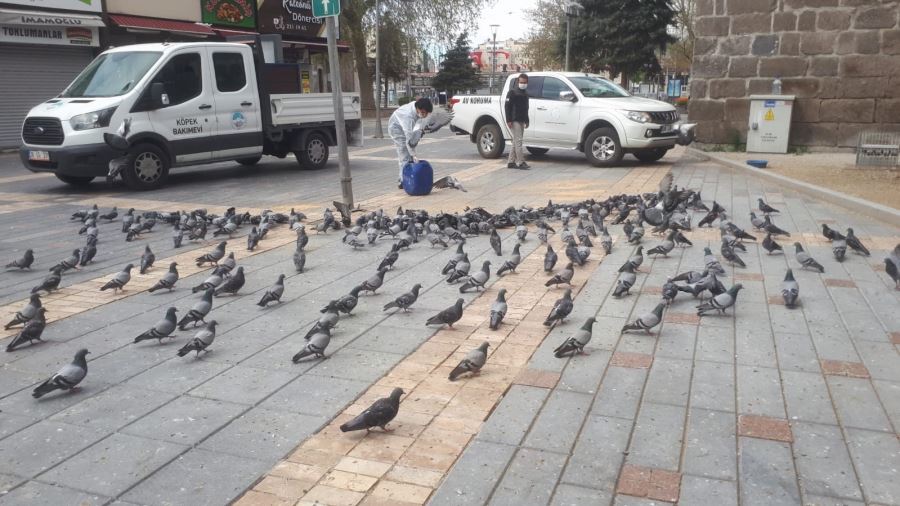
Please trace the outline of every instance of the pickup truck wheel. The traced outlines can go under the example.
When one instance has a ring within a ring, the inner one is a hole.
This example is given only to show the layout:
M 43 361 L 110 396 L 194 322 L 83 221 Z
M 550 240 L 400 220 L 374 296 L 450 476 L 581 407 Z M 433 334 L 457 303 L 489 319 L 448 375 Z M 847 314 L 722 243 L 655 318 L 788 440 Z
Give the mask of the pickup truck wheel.
M 488 159 L 495 159 L 501 156 L 505 147 L 505 141 L 498 125 L 492 123 L 481 126 L 476 137 L 477 149 L 482 157 Z
M 308 135 L 302 150 L 294 152 L 301 167 L 305 169 L 316 170 L 323 169 L 329 158 L 329 150 L 326 137 L 320 133 L 313 133 Z
M 262 156 L 257 156 L 255 157 L 251 157 L 234 160 L 240 164 L 244 166 L 253 166 L 257 164 L 261 160 Z
M 587 158 L 594 166 L 603 167 L 614 166 L 618 164 L 624 155 L 617 133 L 613 128 L 603 127 L 595 130 L 589 134 L 585 142 L 585 153 Z
M 60 181 L 73 186 L 85 186 L 95 179 L 94 177 L 68 176 L 70 175 L 54 174 Z
M 123 181 L 130 189 L 142 191 L 155 189 L 163 186 L 167 180 L 169 173 L 169 160 L 165 152 L 154 144 L 144 143 L 135 146 L 130 150 L 127 164 L 121 173 Z
M 637 150 L 633 152 L 633 155 L 639 160 L 646 163 L 650 163 L 655 162 L 663 158 L 669 149 L 663 148 L 653 148 L 651 149 L 647 149 Z
M 535 156 L 542 156 L 546 154 L 549 150 L 550 149 L 544 148 L 530 147 L 526 147 L 526 148 L 529 152 L 530 153 Z

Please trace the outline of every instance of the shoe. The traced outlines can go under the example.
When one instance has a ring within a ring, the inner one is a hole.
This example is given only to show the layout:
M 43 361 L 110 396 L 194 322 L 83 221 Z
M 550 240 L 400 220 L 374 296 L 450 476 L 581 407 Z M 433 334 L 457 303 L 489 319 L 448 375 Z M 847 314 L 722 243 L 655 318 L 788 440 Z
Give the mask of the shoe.
M 403 189 L 403 184 L 401 183 L 398 184 L 398 189 Z
M 517 168 L 523 170 L 529 170 L 530 168 L 530 167 L 527 163 L 523 162 L 520 164 L 519 164 Z
M 517 168 L 516 164 L 512 162 L 510 162 L 507 164 L 507 168 L 513 169 Z

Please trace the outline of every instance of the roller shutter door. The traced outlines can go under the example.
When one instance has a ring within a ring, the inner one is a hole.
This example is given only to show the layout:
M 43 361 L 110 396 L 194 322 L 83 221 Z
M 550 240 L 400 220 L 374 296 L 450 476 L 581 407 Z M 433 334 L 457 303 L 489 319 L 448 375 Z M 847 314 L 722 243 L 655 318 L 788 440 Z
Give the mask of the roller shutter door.
M 34 106 L 59 94 L 93 58 L 92 48 L 55 46 L 0 44 L 0 105 L 0 149 L 17 148 L 21 143 L 21 126 L 28 111 Z

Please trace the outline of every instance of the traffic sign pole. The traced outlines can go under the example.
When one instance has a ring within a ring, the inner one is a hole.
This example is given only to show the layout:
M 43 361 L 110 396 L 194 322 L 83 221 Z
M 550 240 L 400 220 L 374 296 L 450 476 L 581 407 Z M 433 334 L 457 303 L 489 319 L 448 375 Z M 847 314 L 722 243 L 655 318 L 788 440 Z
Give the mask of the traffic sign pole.
M 330 7 L 338 12 L 326 18 L 326 28 L 330 77 L 334 108 L 336 137 L 337 143 L 341 186 L 343 203 L 352 209 L 354 205 L 353 200 L 352 181 L 349 160 L 344 113 L 340 71 L 336 41 L 337 37 L 335 16 L 340 12 L 338 0 L 314 0 L 313 4 L 314 8 L 322 2 L 328 2 L 324 7 Z M 334 4 L 338 6 L 335 10 Z

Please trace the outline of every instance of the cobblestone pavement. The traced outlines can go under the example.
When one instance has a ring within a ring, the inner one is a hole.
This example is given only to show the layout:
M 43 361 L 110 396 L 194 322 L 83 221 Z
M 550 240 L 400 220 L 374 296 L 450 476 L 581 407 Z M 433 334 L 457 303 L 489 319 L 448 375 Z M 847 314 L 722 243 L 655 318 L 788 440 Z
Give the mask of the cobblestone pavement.
M 702 161 L 670 155 L 666 163 L 601 170 L 588 167 L 580 154 L 552 153 L 528 172 L 501 170 L 502 164 L 479 159 L 466 138 L 443 136 L 420 148 L 443 174 L 455 173 L 470 192 L 442 191 L 425 198 L 409 198 L 394 188 L 395 166 L 388 143 L 376 141 L 352 154 L 357 199 L 367 208 L 425 207 L 436 212 L 480 204 L 495 212 L 507 206 L 649 191 L 671 167 L 679 184 L 703 190 L 704 198 L 722 201 L 741 225 L 758 195 L 785 211 L 777 223 L 800 237 L 826 269 L 825 275 L 797 271 L 803 308 L 791 311 L 776 303 L 783 271 L 793 255 L 768 257 L 749 244 L 748 267 L 728 277 L 744 283 L 735 318 L 712 316 L 698 321 L 687 298 L 675 301 L 658 336 L 618 333 L 623 321 L 653 306 L 666 276 L 701 264 L 703 244 L 718 239 L 708 229 L 692 233 L 696 246 L 644 264 L 635 295 L 618 300 L 607 296 L 629 248 L 617 241 L 610 259 L 593 257 L 574 279 L 577 295 L 572 319 L 548 334 L 540 322 L 560 292 L 545 288 L 537 239 L 525 241 L 520 271 L 495 281 L 485 293 L 466 295 L 466 315 L 454 331 L 427 329 L 423 319 L 456 299 L 456 287 L 444 284 L 437 272 L 449 253 L 419 245 L 404 253 L 378 294 L 364 297 L 353 317 L 342 319 L 329 348 L 331 360 L 294 365 L 290 361 L 325 301 L 367 278 L 389 244 L 352 252 L 333 234 L 312 237 L 306 274 L 294 274 L 291 260 L 293 235 L 277 229 L 256 254 L 243 253 L 243 237 L 230 242 L 249 278 L 241 296 L 216 298 L 212 315 L 221 325 L 211 352 L 200 360 L 173 357 L 189 333 L 179 333 L 175 342 L 131 344 L 132 338 L 156 321 L 170 304 L 185 310 L 197 299 L 186 290 L 207 275 L 186 262 L 178 290 L 170 294 L 144 292 L 172 258 L 189 258 L 210 247 L 211 241 L 175 252 L 166 229 L 126 244 L 115 224 L 102 226 L 97 264 L 64 277 L 62 294 L 44 299 L 54 320 L 45 333 L 46 343 L 0 355 L 0 504 L 258 504 L 506 504 L 646 504 L 663 501 L 691 504 L 809 504 L 900 503 L 896 429 L 900 412 L 898 297 L 877 264 L 899 236 L 897 228 L 877 224 L 797 195 L 784 195 Z M 75 225 L 58 218 L 95 203 L 148 210 L 246 208 L 301 209 L 315 220 L 339 190 L 335 166 L 320 172 L 299 172 L 287 161 L 268 161 L 250 172 L 225 163 L 173 176 L 170 189 L 136 195 L 102 183 L 75 194 L 51 177 L 22 173 L 13 158 L 0 157 L 0 254 L 11 257 L 23 247 L 34 247 L 39 260 L 33 273 L 3 273 L 0 315 L 13 313 L 46 269 L 80 244 Z M 340 434 L 334 428 L 396 385 L 407 391 L 392 433 Z M 90 348 L 89 374 L 80 392 L 32 400 L 31 388 L 83 347 Z M 852 255 L 842 264 L 831 261 L 830 248 L 815 234 L 821 222 L 852 226 L 873 251 L 872 259 Z M 95 286 L 141 253 L 146 242 L 157 252 L 157 266 L 121 296 L 101 295 Z M 550 351 L 587 317 L 599 315 L 589 355 L 559 361 Z M 495 346 L 481 376 L 449 384 L 445 374 L 465 352 L 486 339 Z M 410 314 L 384 314 L 380 306 L 418 281 L 426 290 Z M 485 329 L 487 309 L 501 286 L 510 292 L 510 312 L 500 332 Z M 288 274 L 284 304 L 263 311 L 253 304 L 281 272 Z M 467 243 L 473 264 L 494 256 L 484 238 Z M 505 230 L 504 250 L 516 242 Z

